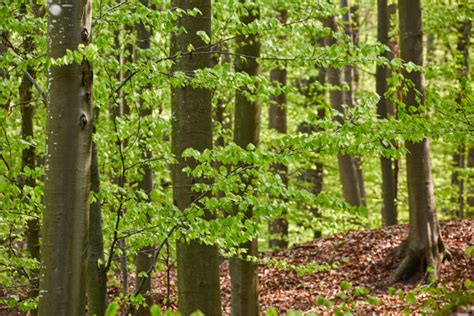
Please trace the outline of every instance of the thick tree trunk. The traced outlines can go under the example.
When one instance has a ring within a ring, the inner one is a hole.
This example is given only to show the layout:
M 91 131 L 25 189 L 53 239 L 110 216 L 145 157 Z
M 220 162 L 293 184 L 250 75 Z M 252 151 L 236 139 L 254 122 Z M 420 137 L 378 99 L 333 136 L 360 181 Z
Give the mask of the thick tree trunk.
M 282 93 L 277 96 L 271 98 L 271 104 L 269 110 L 269 128 L 275 130 L 279 133 L 283 134 L 287 133 L 287 116 L 286 109 L 287 97 L 285 93 Z M 288 247 L 288 223 L 284 212 L 280 217 L 274 220 L 269 223 L 269 232 L 271 235 L 269 242 L 269 247 L 272 249 L 283 249 Z M 282 87 L 286 86 L 287 78 L 286 69 L 273 69 L 270 74 L 270 80 Z M 279 174 L 285 184 L 288 184 L 288 168 L 281 164 L 273 166 L 274 170 Z M 287 11 L 280 11 L 279 18 L 280 23 L 284 24 L 287 20 Z M 282 42 L 287 38 L 281 38 Z
M 40 284 L 39 315 L 83 315 L 85 311 L 85 281 L 89 211 L 89 202 L 92 122 L 93 118 L 92 107 L 92 70 L 88 61 L 84 59 L 81 64 L 73 64 L 65 66 L 53 66 L 49 71 L 49 100 L 46 129 L 47 138 L 45 188 L 44 197 L 45 203 L 42 254 L 42 270 Z M 91 31 L 91 1 L 72 1 L 67 5 L 60 1 L 50 1 L 49 6 L 48 33 L 49 50 L 48 55 L 52 58 L 59 58 L 65 55 L 67 49 L 75 50 L 80 43 L 88 44 Z
M 362 205 L 358 182 L 357 172 L 353 162 L 352 156 L 348 154 L 340 153 L 337 155 L 340 177 L 344 198 L 350 204 L 354 206 L 358 206 Z M 343 106 L 344 100 L 342 91 L 333 89 L 330 93 L 330 102 L 332 107 L 344 116 L 345 112 Z M 328 83 L 335 87 L 342 88 L 341 79 L 341 71 L 331 66 L 327 70 L 327 77 Z M 335 19 L 334 17 L 325 18 L 325 25 L 333 31 L 337 31 Z M 327 45 L 336 45 L 336 40 L 332 37 L 327 39 Z M 335 116 L 334 120 L 341 124 L 344 124 L 344 119 L 340 116 Z
M 413 278 L 424 278 L 428 276 L 428 267 L 432 268 L 432 276 L 437 277 L 443 256 L 444 247 L 440 233 L 439 225 L 435 208 L 434 191 L 431 171 L 429 149 L 429 140 L 425 138 L 419 142 L 406 141 L 408 153 L 406 157 L 407 163 L 407 179 L 409 206 L 409 234 L 405 256 L 400 265 L 391 278 L 390 282 Z M 399 0 L 399 13 L 401 58 L 406 62 L 412 62 L 418 65 L 423 65 L 421 0 Z M 406 107 L 411 106 L 418 107 L 424 104 L 424 94 L 423 77 L 421 72 L 405 72 L 404 77 L 413 82 L 414 86 L 405 94 L 403 100 Z
M 231 311 L 233 316 L 255 316 L 259 315 L 258 291 L 258 265 L 251 261 L 241 258 L 234 257 L 230 261 L 231 286 L 232 296 L 232 304 Z M 260 120 L 261 109 L 258 101 L 249 101 L 242 90 L 236 91 L 235 104 L 234 129 L 234 142 L 242 148 L 246 148 L 250 144 L 258 146 L 259 142 Z M 245 59 L 236 57 L 235 66 L 236 71 L 246 73 L 252 76 L 257 76 L 260 72 L 259 64 L 256 59 L 260 56 L 260 44 L 256 35 L 241 36 L 237 38 L 237 55 L 253 56 Z M 247 6 L 247 15 L 242 16 L 241 20 L 243 24 L 248 25 L 259 18 L 259 8 L 249 4 Z M 246 255 L 251 256 L 257 256 L 258 252 L 258 245 L 257 238 L 241 245 L 241 248 L 246 249 Z M 253 213 L 250 208 L 245 215 L 249 218 L 253 216 Z
M 386 226 L 397 224 L 397 205 L 396 201 L 397 197 L 396 193 L 397 191 L 396 184 L 397 171 L 394 165 L 396 163 L 390 158 L 380 157 L 381 164 L 382 178 L 382 189 L 383 205 L 381 211 L 383 225 Z M 388 79 L 391 75 L 390 68 L 380 65 L 376 69 L 376 91 L 380 98 L 377 107 L 377 113 L 380 119 L 386 119 L 395 114 L 394 107 L 391 101 L 385 97 L 388 87 Z M 377 38 L 380 43 L 389 46 L 390 15 L 387 4 L 387 0 L 378 0 L 378 27 Z M 390 52 L 383 51 L 382 56 L 390 60 L 394 55 Z
M 172 174 L 174 203 L 179 209 L 184 210 L 198 197 L 199 192 L 192 192 L 191 185 L 204 180 L 188 176 L 181 170 L 187 166 L 195 166 L 195 161 L 181 158 L 182 152 L 189 147 L 201 151 L 212 147 L 212 133 L 211 110 L 212 96 L 210 90 L 202 88 L 194 88 L 186 84 L 180 87 L 172 87 L 172 149 L 178 163 L 173 166 Z M 197 240 L 187 240 L 185 235 L 182 240 L 177 243 L 178 290 L 179 308 L 184 315 L 189 315 L 198 309 L 206 315 L 221 315 L 221 309 L 219 275 L 218 252 L 216 247 L 205 245 Z M 211 37 L 211 0 L 205 0 L 187 1 L 183 0 L 173 0 L 172 8 L 186 11 L 196 8 L 202 13 L 194 17 L 183 13 L 176 21 L 177 28 L 185 27 L 186 32 L 173 33 L 171 40 L 171 56 L 185 51 L 190 44 L 199 51 L 207 51 L 206 45 L 196 33 L 201 30 Z M 194 71 L 211 66 L 211 55 L 206 53 L 179 57 L 172 71 L 182 71 L 191 76 Z

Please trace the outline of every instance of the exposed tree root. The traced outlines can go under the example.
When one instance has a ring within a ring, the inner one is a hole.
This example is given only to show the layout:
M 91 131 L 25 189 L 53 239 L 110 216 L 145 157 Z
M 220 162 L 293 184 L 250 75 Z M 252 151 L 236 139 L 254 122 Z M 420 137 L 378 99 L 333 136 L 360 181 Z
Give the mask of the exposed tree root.
M 410 247 L 408 239 L 401 244 L 397 250 L 397 255 L 405 254 L 403 259 L 394 273 L 391 277 L 388 282 L 389 285 L 402 281 L 403 282 L 417 282 L 415 281 L 431 282 L 436 279 L 446 250 L 442 241 L 440 237 L 438 244 L 433 247 L 426 247 L 422 249 L 415 250 Z

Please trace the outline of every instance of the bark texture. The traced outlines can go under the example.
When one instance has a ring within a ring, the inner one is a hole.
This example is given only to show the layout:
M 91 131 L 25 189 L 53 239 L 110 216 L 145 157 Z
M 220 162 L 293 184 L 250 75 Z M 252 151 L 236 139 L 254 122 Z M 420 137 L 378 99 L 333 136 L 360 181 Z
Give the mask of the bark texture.
M 433 276 L 437 276 L 444 252 L 444 247 L 441 236 L 435 206 L 434 193 L 430 162 L 429 145 L 429 140 L 425 138 L 419 142 L 406 141 L 408 153 L 406 157 L 407 165 L 407 179 L 409 206 L 409 234 L 404 258 L 392 277 L 391 282 L 395 282 L 401 280 L 423 278 L 427 277 L 428 267 L 433 269 Z M 399 0 L 400 50 L 402 59 L 406 62 L 410 61 L 418 65 L 423 65 L 422 28 L 421 5 L 420 0 Z M 424 90 L 422 73 L 416 71 L 408 73 L 404 71 L 404 77 L 413 82 L 413 88 L 409 89 L 403 98 L 404 104 L 408 106 L 413 106 L 418 108 L 424 104 Z M 421 101 L 417 100 L 417 90 Z
M 173 166 L 172 174 L 174 203 L 179 209 L 184 210 L 198 197 L 199 193 L 191 190 L 192 184 L 203 180 L 187 176 L 182 170 L 185 166 L 195 166 L 195 162 L 190 159 L 184 159 L 180 156 L 185 149 L 192 148 L 201 151 L 212 147 L 212 131 L 211 112 L 212 98 L 210 90 L 202 88 L 194 88 L 187 83 L 179 87 L 172 87 L 172 149 L 178 163 Z M 178 298 L 180 311 L 185 315 L 189 315 L 198 309 L 206 315 L 221 315 L 218 254 L 216 247 L 205 245 L 196 240 L 186 240 L 184 236 L 177 244 L 178 286 Z M 206 45 L 196 33 L 203 30 L 210 38 L 211 32 L 211 0 L 186 1 L 182 0 L 172 0 L 173 9 L 191 10 L 196 7 L 202 14 L 195 17 L 183 14 L 176 20 L 177 28 L 185 27 L 186 32 L 173 33 L 171 40 L 171 55 L 175 55 L 180 52 L 186 52 L 189 44 L 196 48 L 196 52 L 209 50 Z M 193 71 L 211 66 L 211 54 L 191 54 L 179 57 L 173 67 L 173 71 L 182 71 L 192 77 Z
M 396 166 L 397 162 L 389 158 L 381 156 L 382 186 L 383 205 L 381 211 L 383 225 L 386 226 L 397 224 L 397 205 L 396 201 L 397 197 L 397 170 Z M 385 97 L 388 87 L 387 79 L 391 77 L 391 69 L 382 65 L 378 65 L 376 71 L 376 91 L 380 98 L 377 107 L 377 114 L 380 119 L 387 119 L 391 116 L 395 115 L 394 105 Z M 378 0 L 378 17 L 377 38 L 379 42 L 389 47 L 390 15 L 387 0 Z M 382 56 L 390 60 L 393 56 L 392 52 L 383 51 Z
M 46 133 L 47 137 L 45 187 L 44 197 L 45 203 L 42 252 L 42 268 L 40 284 L 39 315 L 83 315 L 85 311 L 85 279 L 87 252 L 87 242 L 89 215 L 89 202 L 92 122 L 93 118 L 92 107 L 92 71 L 88 61 L 84 59 L 81 64 L 73 64 L 65 66 L 53 66 L 49 71 L 49 103 L 47 112 Z M 88 44 L 91 31 L 91 2 L 87 0 L 76 0 L 65 4 L 61 1 L 50 1 L 49 6 L 48 31 L 49 58 L 59 58 L 66 54 L 66 49 L 75 50 L 80 43 Z
M 258 265 L 244 258 L 233 257 L 230 261 L 231 287 L 232 296 L 231 311 L 233 316 L 255 316 L 259 315 L 258 291 Z M 260 114 L 261 110 L 260 105 L 257 100 L 252 101 L 248 100 L 243 91 L 239 89 L 236 93 L 235 102 L 234 131 L 234 142 L 242 148 L 246 148 L 250 144 L 258 146 L 259 142 L 260 120 Z M 244 72 L 252 76 L 258 75 L 260 71 L 259 65 L 256 59 L 260 54 L 260 44 L 256 35 L 238 36 L 237 41 L 237 55 L 253 56 L 245 59 L 237 57 L 235 61 L 235 69 L 239 72 Z M 246 4 L 246 14 L 240 17 L 243 25 L 247 25 L 259 19 L 259 9 L 254 5 Z M 256 256 L 258 252 L 258 244 L 256 238 L 242 245 L 241 248 L 246 249 L 247 256 Z M 250 208 L 245 215 L 248 219 L 253 216 L 253 212 Z
M 351 155 L 343 153 L 339 153 L 337 156 L 340 176 L 344 198 L 350 204 L 354 206 L 358 206 L 362 205 L 362 201 L 359 189 L 357 171 L 353 162 L 353 159 Z M 330 101 L 332 108 L 338 111 L 342 115 L 335 116 L 333 119 L 342 125 L 344 122 L 345 111 L 343 106 L 344 102 L 341 80 L 341 70 L 330 66 L 327 70 L 327 77 L 328 83 L 338 90 L 332 89 L 330 93 Z M 330 28 L 332 31 L 336 31 L 336 23 L 334 17 L 330 17 L 324 20 L 326 27 Z M 327 45 L 336 45 L 336 40 L 332 37 L 327 39 Z

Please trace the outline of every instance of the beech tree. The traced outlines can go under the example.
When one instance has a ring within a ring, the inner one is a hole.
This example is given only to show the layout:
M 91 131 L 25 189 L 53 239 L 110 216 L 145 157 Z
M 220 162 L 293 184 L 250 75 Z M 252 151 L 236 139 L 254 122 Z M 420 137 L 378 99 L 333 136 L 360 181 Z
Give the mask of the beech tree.
M 239 258 L 235 257 L 230 259 L 230 267 L 232 298 L 232 315 L 237 316 L 257 316 L 259 313 L 258 290 L 258 264 L 246 258 L 248 256 L 256 256 L 258 251 L 258 243 L 257 239 L 253 239 L 239 246 L 246 251 L 243 258 Z M 245 92 L 250 92 L 244 88 L 242 88 L 236 91 L 235 100 L 234 129 L 234 141 L 239 147 L 246 148 L 251 144 L 258 147 L 259 141 L 261 108 L 257 98 L 250 100 Z M 251 76 L 258 76 L 260 69 L 257 59 L 260 55 L 260 44 L 257 35 L 251 33 L 237 37 L 236 43 L 237 45 L 235 64 L 235 71 L 245 73 Z M 249 25 L 259 19 L 259 7 L 242 1 L 244 12 L 240 19 L 244 27 Z M 245 214 L 245 218 L 252 218 L 253 213 L 250 205 Z
M 269 128 L 283 134 L 287 133 L 287 117 L 286 108 L 287 96 L 283 92 L 277 96 L 276 96 L 271 99 L 272 103 L 269 109 Z M 269 244 L 270 248 L 286 248 L 288 245 L 288 222 L 283 213 L 280 217 L 269 223 L 269 233 L 275 236 L 270 239 Z M 281 68 L 279 69 L 273 69 L 270 73 L 270 80 L 271 80 L 283 88 L 287 82 L 287 74 L 286 69 Z M 275 170 L 281 176 L 284 183 L 288 183 L 287 172 L 288 174 L 288 168 L 282 164 L 274 165 Z M 287 22 L 287 13 L 285 10 L 281 10 L 278 17 L 280 22 L 283 24 Z M 285 38 L 281 38 L 281 40 L 285 40 Z
M 387 157 L 381 156 L 382 190 L 383 205 L 381 210 L 382 216 L 382 221 L 385 226 L 397 224 L 397 206 L 396 202 L 397 194 L 397 175 L 396 162 Z M 376 72 L 376 91 L 380 98 L 377 107 L 377 114 L 382 119 L 387 119 L 391 116 L 395 116 L 395 108 L 393 104 L 385 95 L 388 89 L 388 80 L 391 75 L 391 71 L 389 67 L 382 65 L 378 65 Z M 377 5 L 377 22 L 377 38 L 379 42 L 389 47 L 390 15 L 389 8 L 386 0 L 378 0 Z M 394 57 L 390 51 L 383 51 L 382 56 L 390 60 Z
M 88 225 L 89 217 L 89 201 L 92 123 L 93 118 L 92 107 L 92 72 L 90 63 L 84 58 L 81 63 L 73 63 L 66 65 L 52 66 L 49 70 L 48 108 L 46 130 L 47 140 L 45 186 L 45 206 L 43 226 L 42 265 L 40 284 L 39 315 L 83 315 L 85 310 L 85 281 Z M 66 50 L 76 50 L 79 44 L 88 45 L 91 33 L 91 1 L 75 1 L 65 4 L 60 1 L 51 1 L 49 5 L 48 31 L 49 57 L 60 58 L 66 54 Z
M 173 118 L 172 123 L 172 149 L 177 161 L 172 170 L 173 190 L 173 202 L 181 210 L 185 210 L 195 202 L 200 193 L 191 191 L 191 185 L 204 180 L 186 174 L 182 169 L 188 166 L 195 166 L 196 162 L 190 159 L 183 159 L 182 154 L 185 149 L 190 148 L 200 151 L 212 148 L 212 133 L 211 110 L 212 97 L 210 89 L 194 87 L 187 81 L 183 86 L 172 87 L 171 105 Z M 178 298 L 180 311 L 186 316 L 199 309 L 205 315 L 221 315 L 218 254 L 216 246 L 205 245 L 198 240 L 190 240 L 185 235 L 177 242 Z M 196 35 L 200 32 L 205 32 L 209 38 L 211 34 L 211 0 L 199 0 L 195 1 L 173 0 L 171 5 L 174 10 L 181 9 L 179 16 L 176 21 L 176 28 L 171 37 L 171 55 L 176 56 L 177 60 L 173 67 L 173 72 L 184 72 L 192 79 L 195 71 L 211 66 L 211 53 L 198 54 L 202 51 L 207 52 L 205 43 L 201 37 Z M 190 44 L 195 49 L 194 54 L 183 55 L 187 50 Z M 187 10 L 198 9 L 200 13 L 195 16 L 188 14 Z
M 408 152 L 406 156 L 407 166 L 407 177 L 409 208 L 409 233 L 406 245 L 402 245 L 404 252 L 404 258 L 391 278 L 392 282 L 413 277 L 426 277 L 430 266 L 433 276 L 437 277 L 445 250 L 440 231 L 435 205 L 434 193 L 429 150 L 429 139 L 425 137 L 420 141 L 406 141 L 406 147 Z M 399 0 L 400 53 L 402 60 L 422 66 L 423 62 L 421 0 Z M 424 104 L 424 97 L 423 74 L 419 69 L 411 72 L 405 70 L 402 75 L 413 84 L 402 98 L 406 107 L 412 107 L 416 109 L 415 115 L 421 115 Z
M 346 153 L 340 152 L 337 156 L 341 184 L 344 197 L 348 203 L 354 206 L 358 206 L 362 205 L 361 195 L 359 189 L 357 173 L 353 159 L 351 155 Z M 330 91 L 330 104 L 339 114 L 333 117 L 340 125 L 344 124 L 345 111 L 343 106 L 344 102 L 343 92 L 341 91 L 342 87 L 341 70 L 330 65 L 327 70 L 327 82 L 335 88 Z M 337 32 L 335 17 L 333 16 L 325 19 L 325 26 L 329 28 L 332 32 Z M 332 35 L 326 39 L 326 45 L 336 45 L 336 40 Z

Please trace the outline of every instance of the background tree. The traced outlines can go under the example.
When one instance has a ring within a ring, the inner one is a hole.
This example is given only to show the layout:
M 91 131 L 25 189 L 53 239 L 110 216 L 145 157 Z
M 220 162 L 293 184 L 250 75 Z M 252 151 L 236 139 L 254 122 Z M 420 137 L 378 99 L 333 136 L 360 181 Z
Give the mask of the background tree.
M 382 213 L 382 221 L 385 226 L 397 224 L 397 171 L 395 165 L 397 162 L 388 157 L 381 156 L 380 160 L 381 164 L 382 180 L 382 189 L 383 205 L 381 209 Z M 395 108 L 393 104 L 386 95 L 388 88 L 388 81 L 391 76 L 391 72 L 390 68 L 384 65 L 378 65 L 376 72 L 376 91 L 380 98 L 377 107 L 377 115 L 382 119 L 386 119 L 395 115 Z M 389 41 L 390 21 L 391 14 L 386 0 L 378 0 L 377 5 L 378 12 L 377 17 L 377 38 L 379 42 L 386 45 L 389 49 L 390 45 Z M 394 57 L 390 50 L 385 50 L 381 55 L 389 60 Z

